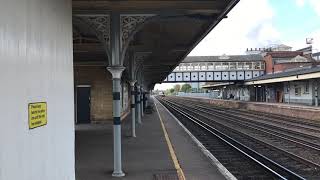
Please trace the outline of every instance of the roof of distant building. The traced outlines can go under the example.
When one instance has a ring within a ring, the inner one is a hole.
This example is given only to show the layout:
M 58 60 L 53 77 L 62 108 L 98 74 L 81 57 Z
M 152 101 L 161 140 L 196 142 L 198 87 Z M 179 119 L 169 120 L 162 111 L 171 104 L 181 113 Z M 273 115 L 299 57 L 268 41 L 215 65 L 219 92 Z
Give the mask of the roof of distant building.
M 247 82 L 263 80 L 279 78 L 287 77 L 292 76 L 308 74 L 318 72 L 320 72 L 320 66 L 315 66 L 317 67 L 300 68 L 295 70 L 283 72 L 280 73 L 270 74 L 265 75 L 250 79 L 251 80 L 247 80 Z
M 275 51 L 273 52 L 267 52 L 266 56 L 267 55 L 269 55 L 273 57 L 274 58 L 293 58 L 299 55 L 302 56 L 303 56 L 303 52 L 299 51 Z
M 313 53 L 312 56 L 320 56 L 320 52 L 316 52 L 318 53 Z
M 189 56 L 185 58 L 182 62 L 183 63 L 202 62 L 239 62 L 244 61 L 242 62 L 259 61 L 263 61 L 263 57 L 260 55 L 256 54 L 253 54 L 249 55 L 233 55 L 211 56 Z

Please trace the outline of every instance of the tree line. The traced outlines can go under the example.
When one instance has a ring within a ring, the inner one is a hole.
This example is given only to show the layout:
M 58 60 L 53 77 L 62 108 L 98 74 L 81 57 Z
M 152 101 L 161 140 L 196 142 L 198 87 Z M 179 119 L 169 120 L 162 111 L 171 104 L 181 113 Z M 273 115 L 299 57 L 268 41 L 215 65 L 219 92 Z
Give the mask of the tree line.
M 177 94 L 179 92 L 183 92 L 187 93 L 192 91 L 192 88 L 190 84 L 183 84 L 182 86 L 179 84 L 176 85 L 172 88 L 166 90 L 166 94 L 168 95 Z

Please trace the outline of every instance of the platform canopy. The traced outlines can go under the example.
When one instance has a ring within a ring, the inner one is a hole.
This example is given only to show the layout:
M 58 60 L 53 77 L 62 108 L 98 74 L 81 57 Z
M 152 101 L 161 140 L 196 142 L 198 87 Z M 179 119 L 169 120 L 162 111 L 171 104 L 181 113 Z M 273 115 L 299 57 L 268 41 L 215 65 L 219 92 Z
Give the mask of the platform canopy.
M 111 0 L 73 0 L 73 27 L 74 59 L 75 65 L 94 65 L 109 66 L 112 62 L 110 52 L 112 48 L 110 42 L 117 34 L 120 39 L 120 57 L 122 65 L 126 67 L 126 71 L 124 74 L 129 79 L 140 79 L 144 86 L 151 90 L 155 84 L 163 81 L 166 77 L 189 53 L 222 19 L 227 17 L 227 13 L 234 7 L 239 0 L 191 0 L 187 1 L 181 0 L 160 0 L 156 1 L 136 0 L 123 0 L 119 1 Z M 112 25 L 114 21 L 120 21 L 120 27 L 115 29 Z M 115 14 L 120 16 L 114 20 Z M 117 33 L 113 29 L 119 30 Z

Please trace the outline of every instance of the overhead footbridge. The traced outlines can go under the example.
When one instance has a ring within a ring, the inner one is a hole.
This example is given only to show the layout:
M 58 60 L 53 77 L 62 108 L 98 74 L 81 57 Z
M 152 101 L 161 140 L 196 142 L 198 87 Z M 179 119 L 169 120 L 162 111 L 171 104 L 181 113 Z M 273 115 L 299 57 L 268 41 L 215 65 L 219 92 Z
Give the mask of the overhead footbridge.
M 185 59 L 171 72 L 163 82 L 165 83 L 186 82 L 234 82 L 247 80 L 258 77 L 264 75 L 265 68 L 265 64 L 262 55 L 256 54 L 252 55 L 235 55 L 229 56 L 225 55 L 221 56 L 189 56 Z

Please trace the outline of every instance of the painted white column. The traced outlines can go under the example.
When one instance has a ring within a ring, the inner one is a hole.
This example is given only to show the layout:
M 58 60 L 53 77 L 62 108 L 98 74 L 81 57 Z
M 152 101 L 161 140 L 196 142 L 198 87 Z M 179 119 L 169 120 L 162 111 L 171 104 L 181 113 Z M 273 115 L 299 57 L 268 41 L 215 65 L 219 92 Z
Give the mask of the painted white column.
M 112 74 L 113 82 L 113 126 L 114 132 L 113 130 L 114 140 L 114 170 L 112 176 L 119 177 L 121 177 L 126 176 L 125 175 L 122 170 L 121 149 L 121 101 L 120 97 L 121 85 L 121 77 L 122 73 L 125 68 L 121 66 L 111 66 L 106 69 Z
M 135 118 L 136 114 L 135 116 L 135 105 L 136 107 L 135 100 L 135 86 L 136 80 L 132 80 L 131 82 L 130 80 L 131 92 L 131 114 L 132 120 L 131 129 L 132 137 L 136 137 L 135 125 L 136 121 Z

